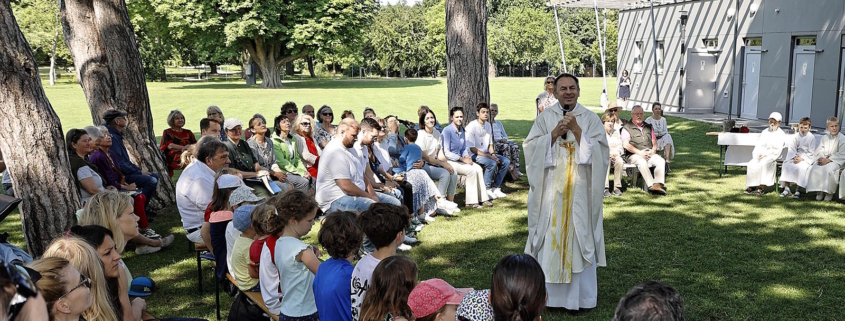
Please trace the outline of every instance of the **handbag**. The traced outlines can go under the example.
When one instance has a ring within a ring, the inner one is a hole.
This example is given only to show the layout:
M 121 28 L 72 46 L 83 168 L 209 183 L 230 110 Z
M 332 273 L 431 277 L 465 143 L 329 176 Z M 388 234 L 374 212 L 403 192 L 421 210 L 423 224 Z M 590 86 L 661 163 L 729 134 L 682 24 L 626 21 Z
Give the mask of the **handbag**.
M 12 197 L 4 194 L 0 194 L 0 222 L 2 222 L 10 213 L 16 209 L 18 205 L 22 200 L 18 198 Z

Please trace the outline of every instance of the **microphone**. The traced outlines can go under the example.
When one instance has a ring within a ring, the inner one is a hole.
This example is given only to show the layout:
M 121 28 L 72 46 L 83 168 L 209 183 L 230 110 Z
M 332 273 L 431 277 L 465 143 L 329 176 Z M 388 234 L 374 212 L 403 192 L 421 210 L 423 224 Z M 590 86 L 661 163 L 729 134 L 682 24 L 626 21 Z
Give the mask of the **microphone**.
M 567 112 L 571 111 L 571 106 L 567 104 L 563 104 L 565 105 L 562 105 L 563 112 L 563 116 L 566 116 Z M 568 137 L 568 131 L 562 135 L 562 137 L 565 141 Z

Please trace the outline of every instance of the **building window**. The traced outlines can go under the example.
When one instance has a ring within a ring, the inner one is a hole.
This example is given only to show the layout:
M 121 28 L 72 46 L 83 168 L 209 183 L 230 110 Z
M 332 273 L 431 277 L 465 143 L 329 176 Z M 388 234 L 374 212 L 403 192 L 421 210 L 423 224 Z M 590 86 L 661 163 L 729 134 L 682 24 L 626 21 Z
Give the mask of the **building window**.
M 746 38 L 745 43 L 746 46 L 758 46 L 756 47 L 762 46 L 762 38 Z
M 816 38 L 814 37 L 803 37 L 801 38 L 796 38 L 796 46 L 815 46 L 816 44 Z
M 664 70 L 664 66 L 665 48 L 664 41 L 658 41 L 657 44 L 657 53 L 656 51 L 657 59 L 657 71 L 662 74 Z
M 716 38 L 711 38 L 707 39 L 702 39 L 702 47 L 710 50 L 714 50 L 718 49 L 718 39 Z
M 633 72 L 637 73 L 642 72 L 642 63 L 643 59 L 642 56 L 643 46 L 643 42 L 641 41 L 637 41 L 636 43 L 635 41 L 634 56 L 634 63 Z

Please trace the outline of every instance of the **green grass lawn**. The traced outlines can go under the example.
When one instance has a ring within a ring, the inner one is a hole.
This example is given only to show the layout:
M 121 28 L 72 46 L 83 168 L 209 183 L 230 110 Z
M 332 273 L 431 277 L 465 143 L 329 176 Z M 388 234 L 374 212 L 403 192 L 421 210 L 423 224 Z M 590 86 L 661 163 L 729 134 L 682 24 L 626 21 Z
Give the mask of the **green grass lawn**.
M 685 301 L 688 320 L 769 320 L 792 319 L 827 320 L 840 319 L 845 310 L 840 306 L 845 293 L 845 217 L 842 204 L 778 198 L 774 193 L 758 197 L 743 195 L 744 169 L 733 168 L 723 177 L 718 176 L 719 151 L 714 138 L 703 133 L 719 129 L 715 126 L 669 116 L 670 129 L 678 150 L 666 183 L 669 196 L 654 197 L 630 187 L 623 196 L 606 199 L 604 208 L 608 266 L 598 270 L 599 306 L 577 320 L 610 320 L 618 300 L 633 286 L 647 280 L 660 280 L 677 287 Z M 373 106 L 380 115 L 395 114 L 411 119 L 420 103 L 432 106 L 444 122 L 446 97 L 445 80 L 424 80 L 310 81 L 285 83 L 285 90 L 265 90 L 232 83 L 150 83 L 150 93 L 157 133 L 165 129 L 164 120 L 169 109 L 179 108 L 185 113 L 193 130 L 208 104 L 220 105 L 226 114 L 244 119 L 256 112 L 274 116 L 284 101 L 334 106 L 336 115 L 343 109 L 353 109 L 359 116 L 364 106 Z M 527 181 L 506 184 L 509 196 L 490 208 L 463 212 L 455 218 L 439 218 L 419 234 L 420 244 L 406 254 L 419 264 L 420 280 L 439 277 L 458 287 L 489 288 L 492 269 L 503 255 L 522 252 L 527 235 L 526 220 Z M 135 275 L 149 275 L 158 283 L 158 291 L 147 300 L 149 311 L 156 316 L 188 316 L 214 319 L 214 295 L 208 263 L 204 264 L 204 292 L 196 293 L 196 262 L 186 243 L 177 212 L 171 207 L 152 225 L 157 231 L 178 234 L 175 246 L 160 253 L 140 257 L 128 252 L 123 256 Z M 533 103 L 543 79 L 500 79 L 491 80 L 491 95 L 512 138 L 521 143 L 534 119 Z M 64 84 L 45 89 L 67 130 L 92 122 L 79 85 Z M 596 106 L 601 88 L 600 79 L 583 79 L 581 103 Z M 18 215 L 12 215 L 0 227 L 10 233 L 12 243 L 23 245 Z M 558 311 L 546 311 L 544 320 L 565 320 L 573 318 Z M 221 298 L 224 319 L 231 301 L 224 293 Z M 316 242 L 317 225 L 307 237 L 307 242 Z

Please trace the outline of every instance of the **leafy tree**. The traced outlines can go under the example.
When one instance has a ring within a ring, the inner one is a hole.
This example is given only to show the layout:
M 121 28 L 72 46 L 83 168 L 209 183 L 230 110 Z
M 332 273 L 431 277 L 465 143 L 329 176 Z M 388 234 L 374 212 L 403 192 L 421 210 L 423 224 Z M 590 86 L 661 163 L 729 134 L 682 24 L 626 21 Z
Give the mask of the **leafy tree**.
M 12 8 L 14 13 L 18 19 L 19 26 L 25 38 L 26 38 L 35 57 L 36 61 L 47 62 L 51 65 L 51 76 L 54 75 L 55 61 L 51 62 L 54 52 L 57 60 L 70 61 L 70 53 L 67 47 L 61 38 L 61 27 L 58 16 L 59 10 L 56 2 L 49 0 L 21 0 L 18 2 L 12 2 Z M 55 80 L 51 77 L 51 81 Z
M 606 72 L 608 76 L 612 75 L 616 75 L 617 67 L 618 37 L 618 11 L 612 10 L 614 11 L 608 10 L 607 17 L 607 34 L 602 36 L 602 42 L 606 41 L 606 51 L 605 55 L 606 67 L 607 68 Z M 595 40 L 591 46 L 591 50 L 590 52 L 593 60 L 600 66 L 601 62 L 601 53 L 600 53 L 598 40 Z M 603 17 L 601 12 L 599 16 L 604 24 Z M 601 28 L 605 28 L 603 24 Z
M 254 1 L 248 0 L 220 1 L 208 0 L 159 0 L 183 18 L 183 23 L 191 28 L 207 31 L 214 36 L 216 30 L 222 30 L 218 41 L 229 45 L 236 44 L 244 48 L 258 65 L 264 77 L 261 87 L 268 88 L 281 88 L 280 70 L 286 63 L 303 58 L 312 53 L 346 40 L 358 33 L 371 22 L 378 5 L 377 0 L 315 0 L 305 1 L 283 0 Z M 212 39 L 204 38 L 204 43 L 210 43 Z

